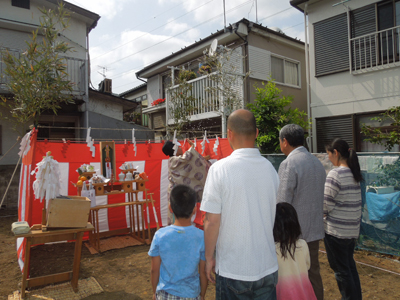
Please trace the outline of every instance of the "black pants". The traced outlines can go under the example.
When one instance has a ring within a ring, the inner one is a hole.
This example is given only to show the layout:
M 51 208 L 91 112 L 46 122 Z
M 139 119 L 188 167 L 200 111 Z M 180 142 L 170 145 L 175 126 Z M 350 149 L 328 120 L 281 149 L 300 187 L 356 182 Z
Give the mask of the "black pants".
M 328 259 L 330 266 L 335 273 L 335 277 L 343 300 L 362 300 L 362 295 L 359 277 L 353 256 L 355 247 L 356 239 L 342 239 L 326 234 L 324 240 Z

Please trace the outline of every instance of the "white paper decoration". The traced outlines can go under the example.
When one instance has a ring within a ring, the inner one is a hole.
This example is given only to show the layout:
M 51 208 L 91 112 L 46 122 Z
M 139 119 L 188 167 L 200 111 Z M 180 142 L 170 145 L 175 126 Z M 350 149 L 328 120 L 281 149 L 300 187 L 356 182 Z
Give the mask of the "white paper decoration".
M 214 145 L 213 150 L 216 156 L 217 154 L 218 156 L 218 153 L 219 139 L 217 135 L 216 138 Z
M 90 126 L 87 131 L 87 135 L 86 139 L 87 145 L 90 149 L 90 150 L 92 153 L 92 157 L 95 157 L 95 153 L 94 138 L 93 140 L 90 136 L 91 128 Z
M 203 141 L 201 142 L 202 150 L 202 154 L 204 154 L 205 148 L 205 144 L 206 142 L 209 143 L 209 140 L 207 138 L 207 131 L 205 131 L 205 133 L 203 137 Z
M 46 156 L 43 157 L 42 161 L 38 163 L 34 171 L 31 172 L 31 176 L 36 173 L 36 179 L 33 183 L 33 187 L 35 198 L 40 200 L 42 203 L 42 199 L 46 199 L 46 208 L 49 199 L 56 198 L 59 194 L 60 186 L 60 182 L 59 163 L 50 156 L 51 152 L 47 152 Z
M 32 131 L 31 131 L 27 133 L 26 133 L 24 137 L 22 138 L 19 149 L 20 149 L 19 153 L 17 154 L 21 157 L 24 157 L 29 151 L 31 146 L 30 145 L 30 138 Z
M 135 152 L 135 157 L 137 154 L 137 148 L 135 134 L 135 129 L 132 129 L 132 139 L 133 149 Z
M 174 156 L 175 156 L 179 147 L 180 145 L 181 147 L 181 145 L 176 138 L 176 129 L 174 132 L 174 135 L 172 143 L 174 144 L 173 148 L 174 152 Z

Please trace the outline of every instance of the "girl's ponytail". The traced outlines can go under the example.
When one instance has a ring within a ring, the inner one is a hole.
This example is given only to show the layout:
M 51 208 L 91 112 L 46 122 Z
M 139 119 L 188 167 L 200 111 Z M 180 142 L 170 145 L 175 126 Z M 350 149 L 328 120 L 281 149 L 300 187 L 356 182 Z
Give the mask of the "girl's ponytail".
M 326 150 L 332 153 L 336 150 L 337 150 L 341 157 L 342 158 L 346 159 L 347 164 L 349 167 L 351 171 L 356 182 L 359 182 L 363 180 L 359 163 L 358 158 L 358 157 L 355 150 L 350 148 L 347 142 L 339 138 L 335 138 L 330 144 L 326 146 Z
M 349 156 L 347 159 L 347 163 L 352 172 L 354 178 L 356 182 L 359 182 L 363 180 L 359 163 L 358 157 L 356 153 L 357 152 L 350 148 L 349 151 Z

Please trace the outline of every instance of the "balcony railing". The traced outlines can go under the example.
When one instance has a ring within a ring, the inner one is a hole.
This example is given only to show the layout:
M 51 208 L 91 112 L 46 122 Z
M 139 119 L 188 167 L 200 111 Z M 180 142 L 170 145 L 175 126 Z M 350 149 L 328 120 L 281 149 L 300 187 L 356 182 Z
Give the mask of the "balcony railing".
M 216 117 L 221 117 L 221 112 L 225 109 L 221 106 L 224 105 L 224 98 L 222 88 L 218 86 L 217 81 L 212 79 L 212 76 L 203 76 L 187 82 L 191 85 L 191 89 L 187 90 L 182 89 L 178 84 L 166 90 L 166 112 L 168 124 L 175 124 L 174 115 L 174 111 L 178 110 L 186 115 L 184 116 L 192 121 Z M 237 79 L 234 86 L 230 88 L 236 91 L 241 98 L 243 95 L 242 80 Z M 186 93 L 189 97 L 175 97 L 180 93 Z M 186 99 L 190 97 L 192 101 Z M 171 98 L 174 98 L 173 102 Z
M 351 72 L 354 74 L 358 74 L 371 71 L 379 70 L 391 67 L 400 66 L 399 49 L 400 51 L 400 26 L 396 26 L 391 28 L 379 31 L 373 33 L 350 39 L 350 44 L 351 58 L 350 56 Z
M 67 69 L 66 71 L 68 75 L 67 78 L 73 85 L 73 94 L 77 96 L 80 95 L 84 95 L 86 92 L 86 87 L 88 86 L 86 76 L 86 60 L 77 58 L 65 57 L 65 62 Z M 10 83 L 10 78 L 5 75 L 5 70 L 6 66 L 2 59 L 2 55 L 1 51 L 0 52 L 0 89 L 5 87 L 4 85 Z M 23 51 L 16 49 L 0 48 L 0 50 L 4 50 L 8 50 L 9 53 L 19 58 Z

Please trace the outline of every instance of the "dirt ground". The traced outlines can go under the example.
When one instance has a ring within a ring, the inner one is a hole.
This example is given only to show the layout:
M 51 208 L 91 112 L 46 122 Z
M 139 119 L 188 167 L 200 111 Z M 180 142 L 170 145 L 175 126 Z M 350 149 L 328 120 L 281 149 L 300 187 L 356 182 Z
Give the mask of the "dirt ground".
M 152 294 L 149 275 L 150 261 L 147 253 L 150 246 L 135 246 L 122 249 L 107 251 L 103 253 L 91 255 L 87 248 L 83 245 L 80 273 L 80 278 L 94 277 L 104 289 L 103 293 L 84 298 L 90 300 L 151 299 Z M 0 299 L 7 299 L 8 295 L 19 288 L 22 276 L 17 261 L 15 238 L 10 230 L 12 222 L 17 221 L 16 211 L 10 211 L 0 210 Z M 74 243 L 64 243 L 62 244 L 42 245 L 33 248 L 31 252 L 31 276 L 38 276 L 72 270 Z M 400 276 L 361 264 L 358 265 L 364 299 L 400 299 Z M 363 251 L 357 251 L 355 257 L 357 261 L 374 266 L 400 274 L 400 257 L 389 257 Z M 341 299 L 333 273 L 329 266 L 324 252 L 320 252 L 321 273 L 323 280 L 326 300 Z M 215 289 L 213 285 L 209 285 L 206 297 L 207 300 L 215 299 Z M 322 242 L 320 251 L 324 251 Z

